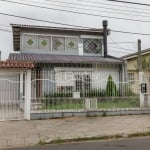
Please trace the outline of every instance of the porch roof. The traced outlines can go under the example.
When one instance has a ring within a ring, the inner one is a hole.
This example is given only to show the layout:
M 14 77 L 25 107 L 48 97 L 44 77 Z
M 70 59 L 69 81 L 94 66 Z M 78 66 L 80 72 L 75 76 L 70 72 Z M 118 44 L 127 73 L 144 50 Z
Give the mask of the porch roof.
M 34 64 L 31 62 L 26 62 L 20 61 L 22 62 L 18 61 L 0 61 L 0 70 L 1 68 L 4 69 L 9 69 L 7 68 L 11 69 L 9 68 L 16 69 L 30 69 L 34 68 Z
M 94 63 L 101 64 L 121 64 L 125 62 L 121 59 L 110 56 L 103 58 L 105 57 L 97 56 L 87 56 L 71 55 L 62 55 L 46 54 L 24 53 L 10 53 L 8 60 L 13 61 L 29 61 L 35 63 L 77 63 L 94 64 Z

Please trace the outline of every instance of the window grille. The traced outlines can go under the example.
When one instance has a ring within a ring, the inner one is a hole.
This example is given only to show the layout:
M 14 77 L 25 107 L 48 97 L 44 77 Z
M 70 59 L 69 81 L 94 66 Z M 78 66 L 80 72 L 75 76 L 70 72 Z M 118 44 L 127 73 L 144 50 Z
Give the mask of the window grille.
M 93 53 L 98 54 L 96 53 L 101 54 L 102 52 L 102 40 L 100 39 L 83 39 L 83 49 L 84 53 Z

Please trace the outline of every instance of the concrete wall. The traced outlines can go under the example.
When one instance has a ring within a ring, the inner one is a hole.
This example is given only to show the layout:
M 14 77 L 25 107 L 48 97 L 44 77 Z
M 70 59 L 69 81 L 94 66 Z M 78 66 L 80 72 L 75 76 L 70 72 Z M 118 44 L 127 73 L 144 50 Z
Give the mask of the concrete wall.
M 104 116 L 104 117 L 108 116 L 112 116 L 129 115 L 135 115 L 150 114 L 150 110 L 149 108 L 145 109 L 147 108 L 132 108 L 130 109 L 111 109 L 107 110 L 109 109 L 95 110 L 90 110 L 92 111 L 88 110 L 75 112 L 67 111 L 60 112 L 44 113 L 31 113 L 31 118 L 32 120 L 41 119 L 60 118 L 67 117 L 75 117 L 73 116 L 82 117 L 93 117 Z

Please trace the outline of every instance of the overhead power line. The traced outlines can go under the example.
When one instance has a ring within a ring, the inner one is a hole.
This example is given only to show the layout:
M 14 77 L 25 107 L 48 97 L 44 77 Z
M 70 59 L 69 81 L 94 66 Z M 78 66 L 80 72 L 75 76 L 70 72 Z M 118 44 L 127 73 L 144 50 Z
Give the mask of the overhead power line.
M 150 13 L 141 11 L 137 10 L 139 11 L 130 10 L 126 9 L 118 9 L 119 6 L 117 4 L 117 8 L 108 7 L 104 7 L 96 5 L 97 6 L 94 5 L 90 6 L 92 5 L 84 4 L 80 4 L 69 2 L 63 2 L 56 0 L 44 0 L 50 2 L 54 2 L 64 4 L 74 5 L 73 6 L 75 5 L 80 6 L 84 6 L 92 8 L 90 7 L 94 8 L 92 7 L 97 8 L 107 9 L 108 11 L 108 9 L 111 10 L 120 11 L 124 11 L 132 13 L 137 13 L 142 14 L 140 13 L 146 14 L 150 14 Z M 101 4 L 100 2 L 98 3 L 99 2 L 96 3 L 95 1 L 96 4 Z M 106 4 L 104 5 L 108 6 L 108 4 Z M 94 2 L 90 2 L 90 3 L 94 3 Z M 77 0 L 80 1 L 81 3 L 81 0 Z M 102 3 L 102 5 L 103 4 L 105 3 Z
M 132 49 L 128 49 L 117 46 L 110 46 L 108 47 L 120 49 L 130 52 L 133 51 L 135 52 L 137 50 Z M 118 52 L 119 52 L 119 51 L 118 50 Z
M 142 3 L 132 2 L 119 0 L 106 0 L 109 1 L 122 3 L 132 4 L 137 5 L 150 6 L 150 4 Z
M 115 46 L 117 47 L 112 46 L 114 47 L 110 46 L 109 47 L 122 49 L 128 51 L 135 51 L 135 50 L 127 48 L 122 47 L 118 44 L 120 43 L 115 42 L 111 37 L 108 38 L 117 45 Z
M 0 28 L 0 31 L 8 32 L 12 32 L 12 31 Z
M 110 42 L 112 43 L 107 43 L 110 44 L 134 44 L 136 42 Z
M 120 17 L 115 17 L 103 15 L 100 15 L 88 13 L 81 12 L 69 10 L 60 9 L 56 8 L 52 8 L 43 6 L 39 6 L 30 4 L 20 3 L 22 2 L 17 2 L 6 0 L 0 0 L 1 1 L 3 1 L 13 3 L 24 5 L 29 6 L 40 8 L 44 8 L 54 10 L 66 12 L 78 14 L 83 15 L 93 16 L 98 17 L 102 17 L 114 19 L 124 20 L 128 21 L 141 22 L 150 23 L 150 20 L 144 20 L 136 19 L 132 19 Z
M 113 53 L 112 52 L 114 53 L 123 54 L 130 54 L 132 52 L 123 51 L 119 51 L 111 49 L 112 50 L 107 53 L 111 53 L 109 52 Z
M 105 3 L 92 1 L 86 0 L 82 0 L 82 2 L 87 2 L 93 4 L 98 4 L 102 5 L 100 4 L 104 5 L 109 6 L 107 5 L 111 6 L 120 7 L 127 8 L 136 9 L 140 9 L 136 7 L 125 6 L 112 4 L 106 3 L 108 4 Z M 74 0 L 77 1 L 81 2 L 81 0 Z M 46 0 L 44 1 L 48 1 L 50 0 Z M 150 9 L 145 9 L 148 10 Z M 53 0 L 51 0 L 51 1 L 52 1 Z M 108 0 L 106 0 L 106 1 L 107 1 Z
M 61 25 L 65 26 L 63 25 L 67 26 L 79 28 L 90 29 L 96 29 L 94 28 L 83 26 L 75 25 L 63 23 L 51 21 L 47 20 L 39 19 L 28 17 L 21 16 L 10 14 L 4 13 L 0 13 L 0 15 L 2 15 L 12 17 L 23 19 L 25 19 L 35 21 L 43 22 L 47 23 L 51 23 L 59 25 Z
M 95 29 L 95 28 L 84 26 L 69 24 L 63 23 L 51 21 L 47 20 L 39 19 L 28 17 L 21 16 L 10 14 L 4 13 L 0 13 L 0 15 L 3 15 L 12 17 L 16 17 L 17 18 L 30 20 L 42 22 L 49 23 L 51 23 L 59 25 L 61 25 L 65 26 L 63 25 L 67 26 L 80 28 L 91 29 Z M 143 35 L 148 35 L 149 37 L 150 33 L 145 33 L 131 32 L 127 31 L 115 30 L 112 29 L 111 31 L 113 32 L 117 32 L 126 34 L 130 34 Z
M 65 26 L 63 25 L 67 26 L 79 28 L 90 29 L 96 29 L 94 28 L 85 26 L 75 25 L 63 23 L 51 21 L 47 20 L 39 19 L 28 17 L 21 16 L 15 15 L 4 13 L 0 13 L 0 15 L 2 15 L 12 17 L 23 19 L 25 19 L 35 21 L 43 22 L 47 23 L 51 23 L 59 25 L 61 25 Z M 146 33 L 148 34 L 144 33 L 130 32 L 126 31 L 116 30 L 111 29 L 113 30 L 110 31 L 115 32 L 127 34 L 143 35 L 149 36 L 150 34 L 150 33 Z
M 116 32 L 120 33 L 129 34 L 139 35 L 143 35 L 150 36 L 150 33 L 144 33 L 132 32 L 127 31 L 115 30 L 112 29 L 111 32 Z
M 113 14 L 126 15 L 131 16 L 146 17 L 150 17 L 150 13 L 145 13 L 148 14 L 149 14 L 149 16 L 147 15 L 141 15 L 141 14 L 141 12 L 136 12 L 139 13 L 140 13 L 140 14 L 131 14 L 131 12 L 129 13 L 120 12 L 108 11 L 108 8 L 106 7 L 98 7 L 100 8 L 107 9 L 105 10 L 95 9 L 85 8 L 70 6 L 66 5 L 68 6 L 64 5 L 66 6 L 58 4 L 54 4 L 39 2 L 37 2 L 36 1 L 36 4 L 48 5 L 53 6 L 57 6 L 65 8 L 67 8 L 72 9 L 70 8 L 76 9 L 90 11 L 96 12 L 109 13 Z M 24 0 L 24 2 L 33 3 L 35 2 L 31 1 L 32 0 Z M 54 2 L 61 3 L 65 4 L 67 2 L 60 2 L 53 0 L 55 1 L 51 1 L 49 2 Z M 6 1 L 7 3 L 7 0 L 3 0 L 1 1 Z M 87 7 L 93 7 L 91 6 L 87 5 L 89 6 Z M 78 4 L 73 3 L 76 5 L 78 5 Z M 82 5 L 83 4 L 80 5 L 81 7 Z M 71 4 L 73 4 L 72 2 Z
M 6 27 L 10 27 L 10 26 L 2 24 L 0 24 L 0 26 Z

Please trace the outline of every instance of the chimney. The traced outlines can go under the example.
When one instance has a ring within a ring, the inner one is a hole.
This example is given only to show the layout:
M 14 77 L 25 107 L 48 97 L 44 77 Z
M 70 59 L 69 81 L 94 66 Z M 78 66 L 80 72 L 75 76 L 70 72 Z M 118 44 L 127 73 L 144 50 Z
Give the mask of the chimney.
M 103 41 L 104 53 L 104 57 L 107 57 L 107 33 L 108 35 L 107 27 L 108 23 L 107 20 L 103 20 Z

